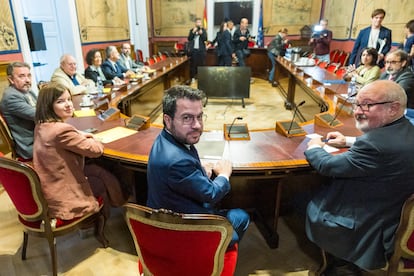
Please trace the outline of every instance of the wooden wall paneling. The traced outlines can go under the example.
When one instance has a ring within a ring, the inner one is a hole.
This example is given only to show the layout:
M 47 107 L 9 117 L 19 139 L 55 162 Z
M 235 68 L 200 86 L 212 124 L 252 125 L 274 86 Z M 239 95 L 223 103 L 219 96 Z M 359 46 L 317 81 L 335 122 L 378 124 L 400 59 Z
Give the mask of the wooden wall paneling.
M 346 1 L 340 0 L 329 0 L 325 2 L 324 18 L 328 19 L 328 27 L 333 33 L 333 39 L 349 39 L 351 34 L 351 27 L 352 17 L 354 9 L 355 4 L 355 0 L 350 0 Z
M 319 20 L 322 4 L 322 0 L 299 0 L 295 1 L 285 0 L 273 0 L 271 1 L 263 1 L 263 23 L 266 31 L 266 35 L 276 35 L 280 29 L 284 27 L 288 28 L 290 35 L 300 35 L 300 29 L 305 25 L 316 24 Z

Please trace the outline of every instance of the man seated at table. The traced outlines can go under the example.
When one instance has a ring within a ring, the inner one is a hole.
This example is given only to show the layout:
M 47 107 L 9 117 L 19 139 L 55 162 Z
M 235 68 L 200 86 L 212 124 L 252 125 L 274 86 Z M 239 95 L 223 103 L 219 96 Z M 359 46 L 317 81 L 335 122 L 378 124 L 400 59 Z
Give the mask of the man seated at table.
M 147 66 L 146 66 L 142 63 L 136 63 L 131 57 L 131 47 L 129 43 L 123 43 L 121 47 L 121 52 L 119 60 L 119 62 L 123 67 L 135 72 L 137 72 L 141 70 L 146 70 L 151 69 Z
M 385 71 L 380 77 L 380 79 L 386 79 L 394 81 L 400 85 L 405 91 L 407 95 L 407 108 L 406 115 L 409 120 L 414 124 L 414 74 L 411 70 L 409 66 L 409 56 L 403 49 L 398 49 L 388 53 L 385 58 Z
M 107 59 L 102 63 L 102 70 L 106 78 L 106 79 L 111 80 L 117 77 L 121 79 L 127 78 L 135 74 L 134 72 L 122 66 L 119 61 L 120 57 L 120 55 L 116 47 L 114 46 L 108 46 L 105 51 Z
M 324 144 L 319 137 L 309 140 L 305 156 L 311 166 L 319 173 L 330 178 L 330 183 L 322 188 L 310 201 L 307 208 L 306 231 L 308 238 L 330 255 L 326 275 L 338 275 L 334 272 L 350 270 L 351 275 L 361 275 L 362 271 L 384 268 L 394 249 L 394 234 L 399 222 L 402 206 L 405 201 L 414 191 L 414 140 L 407 137 L 414 137 L 414 128 L 404 116 L 407 99 L 405 92 L 398 84 L 387 80 L 378 80 L 364 86 L 357 95 L 353 110 L 357 128 L 363 132 L 346 152 L 332 155 L 323 149 Z M 328 144 L 345 145 L 345 137 L 337 132 L 327 134 Z
M 72 95 L 75 95 L 87 92 L 88 87 L 93 87 L 95 86 L 94 82 L 90 80 L 85 78 L 82 74 L 77 73 L 77 63 L 74 57 L 68 54 L 64 54 L 60 59 L 60 67 L 55 70 L 51 78 L 51 83 L 59 83 L 67 87 Z
M 231 246 L 240 241 L 249 224 L 249 215 L 241 209 L 219 210 L 214 207 L 230 190 L 229 178 L 232 172 L 232 163 L 227 160 L 220 160 L 216 164 L 208 166 L 202 165 L 194 145 L 198 142 L 203 131 L 203 110 L 202 99 L 204 95 L 202 91 L 186 86 L 174 86 L 167 90 L 163 99 L 163 115 L 164 129 L 154 142 L 149 156 L 147 173 L 148 187 L 148 198 L 147 205 L 152 208 L 162 208 L 181 213 L 202 213 L 222 215 L 227 218 L 234 228 Z
M 33 142 L 35 123 L 35 115 L 37 99 L 37 95 L 32 91 L 32 75 L 30 70 L 30 66 L 26 63 L 20 62 L 13 62 L 8 65 L 7 70 L 7 76 L 9 83 L 9 87 L 6 88 L 0 103 L 0 111 L 6 121 L 15 142 L 16 152 L 19 157 L 26 160 L 31 160 L 33 156 Z

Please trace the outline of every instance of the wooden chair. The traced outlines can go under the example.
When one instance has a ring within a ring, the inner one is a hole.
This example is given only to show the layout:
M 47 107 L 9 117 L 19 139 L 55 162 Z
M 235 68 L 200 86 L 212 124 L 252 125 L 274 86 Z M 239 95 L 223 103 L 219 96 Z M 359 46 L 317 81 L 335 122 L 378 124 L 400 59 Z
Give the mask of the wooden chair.
M 34 169 L 25 163 L 7 158 L 0 157 L 0 181 L 8 194 L 16 209 L 18 214 L 18 218 L 23 227 L 22 261 L 26 259 L 26 252 L 29 234 L 45 238 L 47 239 L 49 246 L 52 263 L 52 267 L 53 275 L 57 275 L 57 264 L 56 237 L 64 235 L 75 231 L 79 229 L 90 227 L 93 223 L 97 228 L 98 238 L 102 243 L 104 247 L 107 247 L 107 241 L 103 234 L 104 218 L 101 213 L 90 213 L 82 217 L 69 220 L 51 219 L 48 215 L 48 208 L 47 203 L 43 196 L 39 178 Z
M 143 53 L 143 51 L 139 49 L 136 50 L 137 62 L 144 62 Z
M 144 272 L 144 275 L 221 275 L 233 275 L 237 259 L 237 246 L 225 252 L 232 237 L 232 226 L 224 217 L 206 214 L 180 214 L 162 209 L 158 210 L 134 204 L 126 203 L 126 221 L 133 238 L 138 256 L 140 273 Z
M 153 58 L 151 58 L 147 57 L 145 63 L 143 64 L 147 65 L 151 65 L 155 64 L 155 62 Z
M 328 65 L 329 64 L 325 61 L 322 61 L 318 63 L 318 66 L 321 68 L 325 69 Z
M 335 72 L 337 76 L 341 78 L 345 75 L 347 71 L 346 67 L 341 67 L 337 69 L 336 72 Z
M 10 155 L 11 159 L 16 159 L 17 157 L 16 151 L 15 148 L 15 144 L 9 128 L 6 122 L 1 114 L 0 115 L 0 151 L 5 155 Z
M 334 51 L 333 49 L 330 53 L 330 61 L 331 63 L 335 63 L 339 61 L 337 61 L 339 55 L 341 52 L 340 50 L 336 49 Z
M 339 67 L 345 66 L 347 64 L 350 54 L 351 53 L 343 52 L 339 55 L 338 59 Z
M 390 257 L 387 273 L 388 276 L 392 276 L 399 275 L 398 273 L 406 273 L 409 275 L 414 275 L 414 194 L 406 200 L 403 206 L 399 225 L 396 231 L 395 235 L 395 239 L 394 252 L 391 258 Z
M 335 73 L 337 71 L 338 67 L 338 65 L 333 63 L 329 64 L 326 68 L 326 70 L 332 73 Z

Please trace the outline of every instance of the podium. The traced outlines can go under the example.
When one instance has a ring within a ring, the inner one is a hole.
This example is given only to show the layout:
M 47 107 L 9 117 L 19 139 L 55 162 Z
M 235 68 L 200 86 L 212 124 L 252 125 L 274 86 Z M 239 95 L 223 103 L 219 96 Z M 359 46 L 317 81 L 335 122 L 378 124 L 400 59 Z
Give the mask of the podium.
M 325 113 L 316 114 L 314 117 L 314 122 L 315 124 L 323 127 L 334 128 L 338 127 L 343 125 L 343 123 L 337 119 L 336 120 L 336 115 L 333 115 L 328 112 L 323 112 Z
M 247 124 L 225 124 L 223 125 L 224 131 L 224 136 L 225 140 L 250 140 L 250 137 L 248 128 Z
M 293 121 L 278 121 L 276 122 L 275 131 L 278 133 L 286 137 L 303 136 L 307 134 L 303 129 L 297 122 Z

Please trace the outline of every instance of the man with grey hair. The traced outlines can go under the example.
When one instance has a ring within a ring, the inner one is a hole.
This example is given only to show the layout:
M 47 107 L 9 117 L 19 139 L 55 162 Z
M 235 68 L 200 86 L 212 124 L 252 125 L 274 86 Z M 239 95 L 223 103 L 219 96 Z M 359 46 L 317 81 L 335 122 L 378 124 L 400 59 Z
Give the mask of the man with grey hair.
M 127 78 L 130 76 L 135 74 L 134 72 L 128 69 L 121 65 L 119 61 L 120 57 L 120 55 L 116 47 L 112 45 L 107 47 L 105 51 L 106 55 L 106 59 L 102 64 L 102 70 L 106 78 L 106 79 L 111 80 L 117 77 L 121 79 Z
M 37 96 L 32 89 L 32 76 L 29 64 L 22 62 L 13 62 L 8 65 L 7 70 L 7 75 L 9 83 L 9 87 L 6 88 L 0 103 L 0 111 L 6 121 L 15 142 L 17 156 L 22 159 L 31 160 L 33 155 L 33 145 L 34 129 L 35 125 L 34 121 L 36 108 Z
M 394 249 L 394 234 L 399 222 L 401 210 L 404 203 L 414 191 L 414 139 L 414 127 L 404 116 L 407 99 L 405 92 L 397 83 L 387 80 L 377 80 L 363 87 L 357 95 L 353 107 L 356 126 L 364 134 L 356 139 L 347 152 L 332 155 L 323 149 L 324 144 L 319 137 L 310 140 L 305 155 L 308 162 L 319 174 L 326 176 L 330 179 L 330 184 L 323 186 L 307 205 L 306 232 L 308 237 L 328 254 L 328 266 L 324 275 L 343 275 L 334 273 L 349 270 L 351 274 L 345 275 L 361 275 L 362 271 L 384 268 Z M 347 140 L 345 136 L 338 132 L 327 133 L 328 144 L 345 146 Z
M 388 53 L 385 58 L 385 71 L 380 77 L 380 79 L 386 79 L 391 80 L 399 84 L 405 91 L 407 95 L 407 106 L 406 115 L 409 120 L 414 124 L 414 74 L 411 70 L 409 66 L 409 56 L 405 51 L 401 49 L 397 49 Z
M 73 56 L 68 54 L 64 54 L 60 59 L 60 67 L 55 70 L 51 78 L 51 83 L 58 83 L 63 85 L 68 88 L 71 94 L 75 95 L 87 92 L 88 88 L 95 86 L 94 82 L 90 79 L 86 79 L 83 75 L 77 72 L 77 64 L 76 60 Z

